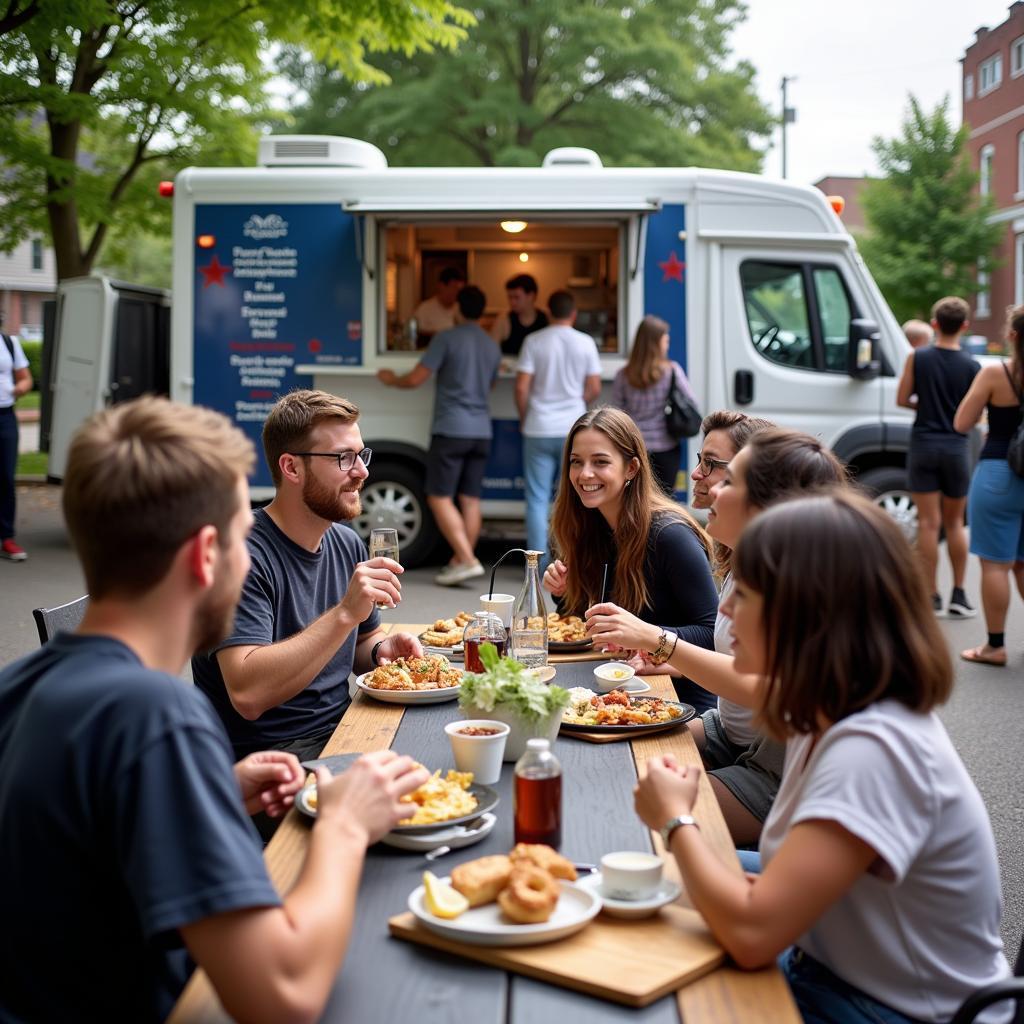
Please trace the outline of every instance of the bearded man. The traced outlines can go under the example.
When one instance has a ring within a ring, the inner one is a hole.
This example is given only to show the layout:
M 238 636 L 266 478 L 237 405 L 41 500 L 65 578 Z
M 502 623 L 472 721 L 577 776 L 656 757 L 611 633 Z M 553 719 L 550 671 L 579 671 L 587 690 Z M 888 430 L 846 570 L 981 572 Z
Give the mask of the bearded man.
M 293 752 L 300 760 L 317 757 L 350 702 L 348 677 L 399 657 L 422 656 L 419 640 L 408 634 L 384 634 L 375 604 L 394 607 L 400 602 L 402 565 L 387 558 L 368 559 L 365 544 L 347 524 L 361 512 L 360 491 L 367 476 L 372 451 L 364 447 L 358 424 L 359 409 L 349 400 L 320 391 L 298 390 L 281 397 L 268 415 L 261 438 L 275 487 L 275 498 L 265 508 L 256 510 L 248 542 L 251 564 L 230 634 L 208 653 L 192 658 L 194 682 L 207 695 L 222 718 L 237 756 L 268 748 Z M 265 836 L 272 823 L 256 822 Z

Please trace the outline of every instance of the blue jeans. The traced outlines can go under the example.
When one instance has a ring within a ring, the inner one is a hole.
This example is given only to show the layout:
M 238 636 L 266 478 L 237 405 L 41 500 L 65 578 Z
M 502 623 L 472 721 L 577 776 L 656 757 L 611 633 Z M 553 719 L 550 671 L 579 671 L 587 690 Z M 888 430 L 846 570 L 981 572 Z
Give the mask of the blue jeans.
M 787 979 L 805 1024 L 920 1024 L 913 1019 L 875 1000 L 860 990 L 842 980 L 826 967 L 796 947 L 792 947 L 779 956 L 779 965 Z
M 548 524 L 550 507 L 558 483 L 565 439 L 557 437 L 523 437 L 523 451 L 526 509 L 527 547 L 532 550 L 548 552 Z M 544 557 L 541 564 L 546 564 L 549 559 Z
M 0 540 L 12 539 L 15 534 L 15 478 L 18 453 L 19 434 L 17 420 L 12 407 L 0 409 Z

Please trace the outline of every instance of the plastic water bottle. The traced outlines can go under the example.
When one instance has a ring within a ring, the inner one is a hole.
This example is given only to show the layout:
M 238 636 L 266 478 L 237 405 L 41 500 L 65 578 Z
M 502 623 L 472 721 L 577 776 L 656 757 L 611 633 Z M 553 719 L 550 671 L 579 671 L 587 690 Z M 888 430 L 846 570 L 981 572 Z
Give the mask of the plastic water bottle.
M 542 843 L 558 849 L 561 841 L 562 795 L 562 774 L 560 764 L 550 749 L 550 741 L 542 738 L 528 739 L 526 751 L 514 766 L 514 837 L 516 843 Z

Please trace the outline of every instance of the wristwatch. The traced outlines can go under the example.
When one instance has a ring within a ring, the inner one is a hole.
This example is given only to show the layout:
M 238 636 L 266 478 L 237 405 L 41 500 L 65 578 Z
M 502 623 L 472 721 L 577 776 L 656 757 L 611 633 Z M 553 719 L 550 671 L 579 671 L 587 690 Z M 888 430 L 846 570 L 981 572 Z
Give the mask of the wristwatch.
M 677 828 L 688 825 L 696 826 L 699 830 L 699 824 L 693 816 L 688 815 L 678 815 L 672 818 L 659 830 L 662 841 L 667 851 L 669 847 L 671 837 Z

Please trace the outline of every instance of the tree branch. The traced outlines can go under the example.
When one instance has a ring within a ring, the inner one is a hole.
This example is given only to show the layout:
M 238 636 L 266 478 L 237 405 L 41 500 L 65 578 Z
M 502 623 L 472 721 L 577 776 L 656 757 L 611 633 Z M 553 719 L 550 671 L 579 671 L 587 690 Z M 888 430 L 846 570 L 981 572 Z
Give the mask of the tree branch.
M 32 0 L 27 7 L 20 11 L 15 10 L 19 0 L 10 0 L 7 10 L 0 19 L 0 37 L 16 30 L 39 13 L 40 7 L 39 0 Z
M 603 76 L 577 91 L 546 116 L 534 130 L 535 133 L 553 124 L 569 109 L 575 104 L 583 100 L 576 100 L 576 92 L 582 93 L 583 99 L 602 85 L 613 84 Z

